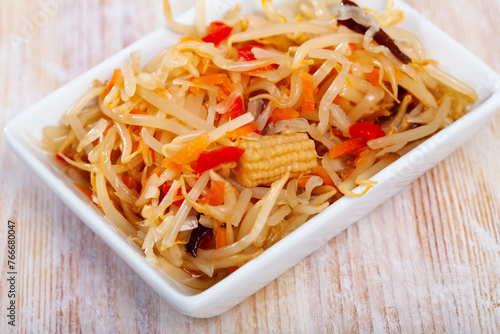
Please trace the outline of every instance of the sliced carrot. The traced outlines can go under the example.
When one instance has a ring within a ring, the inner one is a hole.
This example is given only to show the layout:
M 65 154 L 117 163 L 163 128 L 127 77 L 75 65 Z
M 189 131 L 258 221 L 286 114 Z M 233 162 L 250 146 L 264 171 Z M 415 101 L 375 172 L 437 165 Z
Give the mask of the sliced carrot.
M 367 74 L 368 79 L 371 85 L 372 84 L 374 86 L 379 86 L 379 69 L 375 68 L 374 68 L 372 72 L 368 73 Z
M 297 179 L 297 183 L 298 183 L 300 187 L 305 188 L 307 181 L 314 175 L 306 175 L 308 176 L 303 176 Z
M 159 167 L 155 167 L 155 168 L 150 174 L 144 182 L 142 186 L 141 192 L 141 196 L 144 191 L 146 187 L 145 186 L 153 175 L 153 174 L 157 174 L 155 175 L 160 176 L 161 174 L 158 168 Z
M 257 122 L 251 122 L 232 131 L 228 131 L 225 135 L 230 138 L 232 139 L 236 139 L 247 135 L 257 130 L 258 130 L 259 123 Z
M 221 226 L 220 226 L 215 229 L 215 235 L 216 249 L 221 248 L 227 246 L 226 232 L 226 228 Z
M 130 111 L 129 114 L 147 115 L 147 111 L 145 110 L 140 110 L 134 109 Z
M 355 51 L 356 49 L 357 51 L 357 48 L 355 44 L 353 43 L 349 43 L 348 45 L 351 50 L 351 53 Z
M 149 147 L 149 151 L 151 158 L 152 162 L 154 163 L 156 162 L 156 158 L 155 153 L 156 153 L 153 148 Z
M 131 176 L 127 175 L 123 175 L 122 178 L 123 183 L 129 188 L 132 189 L 138 190 L 138 182 Z
M 289 108 L 277 108 L 272 111 L 272 112 L 268 120 L 268 123 L 271 123 L 276 122 L 282 120 L 292 119 L 296 118 L 300 115 L 299 112 L 293 109 Z
M 323 184 L 326 185 L 335 186 L 332 179 L 326 171 L 322 166 L 316 165 L 318 166 L 313 167 L 311 171 L 312 173 L 311 175 L 303 176 L 297 179 L 297 183 L 303 188 L 305 188 L 306 184 L 312 176 L 318 176 L 323 180 Z
M 347 154 L 352 153 L 366 146 L 366 141 L 363 139 L 357 138 L 353 138 L 355 139 L 350 139 L 345 141 L 330 148 L 329 152 L 329 156 L 330 158 L 334 158 Z
M 232 273 L 234 272 L 241 267 L 237 266 L 229 266 L 231 267 L 227 267 L 227 270 L 230 272 L 228 273 Z
M 232 93 L 236 88 L 235 84 L 230 80 L 232 79 L 227 78 L 223 81 L 222 86 L 222 88 L 225 94 L 226 93 L 228 95 Z
M 303 113 L 312 114 L 316 113 L 314 94 L 313 77 L 311 74 L 305 72 L 301 72 L 302 90 L 302 99 L 301 110 Z
M 106 96 L 111 90 L 117 82 L 120 76 L 122 76 L 122 73 L 120 69 L 115 69 L 111 79 L 109 81 L 106 88 L 105 92 Z
M 345 138 L 345 137 L 342 131 L 339 129 L 335 127 L 332 127 L 331 129 L 331 133 L 337 137 L 341 138 Z
M 344 181 L 345 180 L 353 173 L 355 169 L 353 168 L 351 169 L 350 169 L 347 173 L 343 175 L 341 179 Z
M 108 125 L 103 132 L 103 135 L 106 135 L 109 130 L 113 125 Z
M 370 153 L 370 149 L 367 148 L 367 149 L 362 150 L 356 154 L 356 158 L 354 161 L 354 165 L 356 166 L 365 165 L 366 163 L 366 156 Z
M 206 196 L 200 201 L 204 204 L 208 204 L 214 206 L 218 206 L 223 204 L 224 202 L 225 182 L 221 181 L 213 181 L 212 180 L 211 185 L 206 194 Z
M 190 86 L 189 89 L 190 92 L 194 94 L 198 94 L 200 92 L 200 88 L 195 86 Z
M 334 98 L 333 103 L 339 105 L 341 104 L 343 99 L 345 99 L 342 96 L 338 95 Z
M 315 65 L 311 65 L 310 67 L 309 65 L 309 69 L 308 73 L 312 75 L 319 69 L 319 66 Z
M 182 172 L 183 168 L 183 166 L 175 163 L 170 160 L 169 158 L 165 158 L 162 162 L 161 166 L 167 169 L 169 169 L 176 172 Z
M 228 76 L 224 73 L 211 73 L 192 79 L 192 81 L 195 85 L 202 86 L 200 85 L 206 86 L 210 86 L 219 85 L 223 84 L 223 83 L 227 77 Z
M 198 157 L 200 153 L 206 150 L 209 145 L 209 137 L 206 133 L 202 133 L 191 142 L 186 145 L 178 152 L 171 158 L 171 161 L 177 164 L 182 166 L 189 162 L 194 161 Z
M 327 171 L 321 166 L 318 165 L 314 167 L 313 166 L 312 173 L 316 174 L 322 178 L 325 185 L 335 186 L 335 185 L 333 181 Z
M 189 36 L 185 36 L 180 39 L 180 43 L 192 41 L 194 41 L 202 43 L 204 42 L 200 39 L 199 39 L 192 35 L 187 35 Z
M 75 182 L 74 185 L 86 195 L 90 198 L 92 197 L 93 191 L 90 189 L 80 184 Z

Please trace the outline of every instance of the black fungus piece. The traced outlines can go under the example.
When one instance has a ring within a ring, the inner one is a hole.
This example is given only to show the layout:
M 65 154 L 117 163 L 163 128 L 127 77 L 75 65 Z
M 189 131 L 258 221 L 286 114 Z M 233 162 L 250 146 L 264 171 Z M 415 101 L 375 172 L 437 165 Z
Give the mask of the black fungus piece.
M 195 258 L 197 257 L 197 251 L 203 238 L 212 230 L 198 223 L 198 227 L 193 230 L 190 235 L 189 241 L 186 245 L 186 251 L 190 254 Z
M 405 64 L 411 63 L 411 60 L 406 54 L 401 51 L 392 38 L 387 35 L 384 30 L 380 28 L 374 35 L 373 38 L 379 45 L 382 45 L 387 47 L 395 57 Z M 363 25 L 358 23 L 352 19 L 348 19 L 346 20 L 337 20 L 338 24 L 343 25 L 352 30 L 356 32 L 364 35 L 369 28 Z M 342 5 L 357 6 L 354 2 L 347 0 L 342 0 Z
M 385 122 L 388 121 L 393 118 L 399 109 L 400 105 L 400 103 L 395 103 L 393 107 L 390 110 L 390 115 L 378 117 L 375 121 L 375 123 L 380 124 Z M 401 101 L 403 100 L 405 94 L 407 94 L 407 90 L 404 88 L 400 86 L 398 86 L 398 100 Z

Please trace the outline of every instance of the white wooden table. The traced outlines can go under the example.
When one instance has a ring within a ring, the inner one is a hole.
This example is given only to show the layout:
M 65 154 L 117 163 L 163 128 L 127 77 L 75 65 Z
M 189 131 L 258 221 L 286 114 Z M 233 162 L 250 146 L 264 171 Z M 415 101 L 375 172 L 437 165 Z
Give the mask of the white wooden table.
M 73 214 L 17 158 L 0 137 L 0 256 L 2 260 L 0 288 L 0 332 L 59 333 L 197 332 L 204 333 L 261 332 L 313 332 L 419 332 L 500 333 L 500 115 L 498 113 L 471 141 L 413 184 L 253 296 L 223 315 L 208 319 L 195 319 L 178 314 L 150 288 Z M 164 23 L 161 1 L 75 0 L 0 0 L 0 128 L 18 113 L 54 90 Z M 410 4 L 446 31 L 495 70 L 500 72 L 500 0 L 458 0 L 454 1 L 408 0 Z M 7 240 L 9 219 L 16 222 L 17 315 L 15 328 L 7 325 L 6 309 L 8 305 Z

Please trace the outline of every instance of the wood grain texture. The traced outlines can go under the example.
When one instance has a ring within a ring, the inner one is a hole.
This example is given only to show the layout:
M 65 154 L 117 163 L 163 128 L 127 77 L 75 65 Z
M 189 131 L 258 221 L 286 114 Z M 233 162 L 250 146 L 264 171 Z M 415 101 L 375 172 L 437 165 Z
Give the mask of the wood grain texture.
M 115 254 L 78 219 L 11 152 L 4 139 L 0 137 L 0 256 L 2 260 L 0 288 L 0 332 L 54 333 L 157 333 L 161 332 L 244 333 L 252 332 L 267 333 L 397 332 L 500 333 L 500 139 L 500 115 L 496 115 L 472 140 L 410 186 L 241 304 L 220 316 L 208 319 L 195 319 L 178 314 L 150 288 Z M 0 2 L 0 127 L 22 110 L 163 23 L 161 1 L 69 0 L 49 1 L 17 0 Z M 455 1 L 407 0 L 410 4 L 496 70 L 500 72 L 500 21 L 500 0 L 459 0 Z M 18 322 L 14 330 L 6 324 L 6 247 L 8 218 L 16 221 L 18 280 Z M 42 8 L 42 3 L 52 3 L 52 10 Z

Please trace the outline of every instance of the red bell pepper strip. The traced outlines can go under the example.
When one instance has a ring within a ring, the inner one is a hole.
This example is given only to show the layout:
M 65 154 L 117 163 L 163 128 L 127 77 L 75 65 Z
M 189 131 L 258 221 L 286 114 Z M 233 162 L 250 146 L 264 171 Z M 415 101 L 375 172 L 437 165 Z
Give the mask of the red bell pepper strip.
M 250 61 L 257 60 L 252 51 L 252 49 L 256 47 L 261 48 L 260 46 L 256 45 L 247 45 L 238 49 L 238 60 L 243 62 L 244 61 Z M 261 68 L 256 69 L 249 72 L 259 72 L 266 71 L 278 68 L 280 66 L 277 64 L 270 64 L 272 65 L 265 66 Z
M 166 184 L 162 185 L 164 186 L 160 186 L 162 191 L 166 195 L 171 188 L 171 186 L 169 186 Z M 180 199 L 178 200 L 171 203 L 179 207 L 181 206 L 185 199 Z M 178 196 L 182 195 L 182 190 L 180 187 L 177 191 L 176 196 Z
M 217 21 L 213 21 L 209 26 L 207 30 L 207 35 L 201 39 L 204 40 L 202 41 L 209 43 L 213 43 L 217 45 L 227 37 L 228 37 L 230 33 L 231 33 L 233 28 L 229 26 L 222 22 Z
M 258 46 L 252 45 L 247 45 L 238 49 L 238 60 L 241 61 L 248 61 L 257 60 L 252 52 L 252 48 L 256 47 Z
M 198 173 L 202 173 L 208 170 L 218 166 L 221 164 L 238 160 L 243 154 L 245 150 L 237 147 L 233 147 L 224 147 L 216 150 L 210 151 L 206 151 L 201 153 L 197 161 L 192 165 L 194 170 Z
M 385 136 L 385 132 L 381 129 L 380 125 L 376 124 L 366 121 L 357 123 L 349 127 L 349 133 L 352 138 L 361 138 L 367 141 Z
M 230 120 L 231 119 L 234 119 L 242 115 L 243 114 L 242 109 L 243 111 L 243 103 L 241 97 L 238 96 L 234 102 L 234 104 L 230 107 L 228 111 Z

